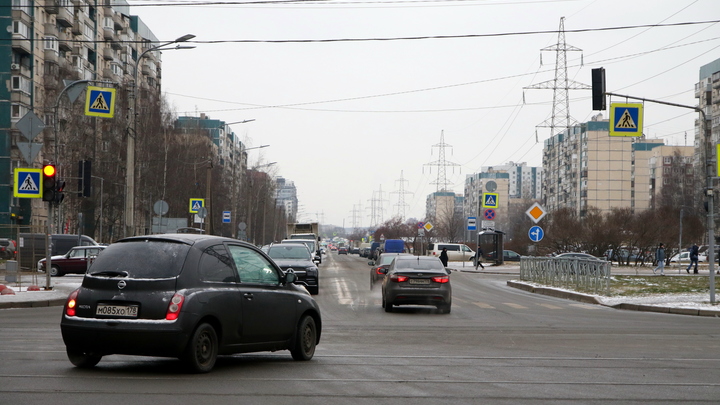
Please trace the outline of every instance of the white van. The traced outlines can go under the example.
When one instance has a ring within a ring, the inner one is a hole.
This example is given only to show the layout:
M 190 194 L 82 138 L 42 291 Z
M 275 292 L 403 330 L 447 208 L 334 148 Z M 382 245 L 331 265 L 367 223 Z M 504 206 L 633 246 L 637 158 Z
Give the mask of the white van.
M 439 257 L 444 247 L 447 250 L 448 258 L 449 261 L 461 261 L 474 260 L 475 252 L 465 244 L 449 243 L 430 243 L 428 248 L 427 255 L 432 256 Z

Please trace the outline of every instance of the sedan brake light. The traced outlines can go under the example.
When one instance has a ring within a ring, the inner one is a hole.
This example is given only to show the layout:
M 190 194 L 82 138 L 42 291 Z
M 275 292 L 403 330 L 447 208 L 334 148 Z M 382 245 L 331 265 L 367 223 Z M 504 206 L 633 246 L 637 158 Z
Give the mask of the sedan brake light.
M 449 281 L 449 276 L 436 276 L 431 278 L 433 282 L 440 283 L 448 283 Z
M 395 274 L 393 274 L 390 278 L 391 281 L 396 282 L 404 282 L 408 280 L 408 277 L 406 276 Z
M 178 317 L 184 302 L 185 297 L 181 293 L 176 293 L 172 298 L 168 307 L 166 315 L 166 320 L 176 320 Z
M 378 266 L 380 267 L 376 267 L 375 270 L 376 274 L 381 275 L 385 274 L 381 272 L 382 266 Z
M 79 291 L 80 290 L 74 290 L 68 297 L 65 307 L 65 314 L 68 316 L 76 316 L 77 298 Z

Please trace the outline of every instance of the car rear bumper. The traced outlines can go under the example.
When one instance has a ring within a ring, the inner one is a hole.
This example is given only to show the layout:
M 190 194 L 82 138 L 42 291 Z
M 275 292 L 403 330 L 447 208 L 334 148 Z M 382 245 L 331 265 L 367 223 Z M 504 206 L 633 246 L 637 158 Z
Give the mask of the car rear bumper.
M 144 355 L 166 357 L 176 357 L 183 353 L 190 336 L 184 331 L 182 325 L 177 322 L 160 320 L 156 321 L 146 321 L 101 319 L 84 319 L 64 316 L 61 325 L 61 330 L 64 343 L 68 348 L 105 355 L 112 354 Z
M 451 303 L 451 291 L 446 289 L 414 288 L 400 288 L 402 289 L 385 290 L 386 302 L 390 303 L 393 305 L 445 305 Z

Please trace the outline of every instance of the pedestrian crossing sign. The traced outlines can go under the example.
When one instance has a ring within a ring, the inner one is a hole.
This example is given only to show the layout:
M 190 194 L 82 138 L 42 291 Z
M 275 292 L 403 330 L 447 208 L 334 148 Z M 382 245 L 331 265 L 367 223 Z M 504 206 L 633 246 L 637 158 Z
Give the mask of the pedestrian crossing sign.
M 23 198 L 42 198 L 42 192 L 41 175 L 42 169 L 22 168 L 14 168 L 14 197 Z
M 88 86 L 86 93 L 85 115 L 109 118 L 113 118 L 114 114 L 115 94 L 115 88 L 103 88 L 91 86 Z
M 611 103 L 610 110 L 609 136 L 637 137 L 642 136 L 643 124 L 643 103 Z
M 498 208 L 498 198 L 499 194 L 497 193 L 483 193 L 482 197 L 482 207 L 485 208 Z
M 188 201 L 190 201 L 189 206 L 189 212 L 192 213 L 196 214 L 200 212 L 201 208 L 205 207 L 204 206 L 204 199 L 200 198 L 192 198 Z

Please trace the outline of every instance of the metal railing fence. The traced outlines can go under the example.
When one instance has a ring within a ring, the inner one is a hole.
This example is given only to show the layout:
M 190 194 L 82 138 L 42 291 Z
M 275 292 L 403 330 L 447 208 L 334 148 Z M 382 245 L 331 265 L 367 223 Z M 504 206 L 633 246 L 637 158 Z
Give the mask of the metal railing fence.
M 572 289 L 578 291 L 596 293 L 608 293 L 610 285 L 611 263 L 603 260 L 576 258 L 533 257 L 523 256 L 520 263 L 520 280 L 551 286 Z

